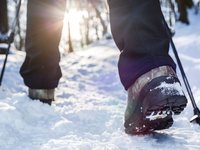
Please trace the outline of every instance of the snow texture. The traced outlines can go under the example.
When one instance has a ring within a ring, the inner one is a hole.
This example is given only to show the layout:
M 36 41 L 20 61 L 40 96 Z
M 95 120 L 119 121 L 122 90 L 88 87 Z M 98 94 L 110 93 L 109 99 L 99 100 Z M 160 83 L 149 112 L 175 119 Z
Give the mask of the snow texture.
M 7 39 L 8 35 L 7 37 L 7 34 L 4 34 L 0 32 L 0 40 L 2 40 L 2 41 Z
M 164 112 L 160 111 L 155 114 L 155 112 L 153 112 L 148 116 L 146 116 L 146 118 L 152 121 L 153 120 L 154 120 L 167 117 L 167 115 L 171 113 L 170 111 L 166 112 L 168 111 L 162 111 Z
M 181 86 L 178 82 L 169 84 L 170 83 L 162 82 L 160 85 L 155 88 L 156 89 L 161 89 L 161 91 L 164 95 L 166 93 L 167 95 L 167 93 L 172 95 L 176 94 L 174 95 L 184 95 L 183 91 Z M 171 93 L 168 92 L 172 91 L 171 92 Z
M 119 80 L 117 68 L 117 61 L 119 53 L 113 42 L 108 40 L 99 42 L 87 49 L 63 57 L 61 63 L 63 74 L 60 84 L 56 92 L 56 102 L 51 106 L 35 101 L 30 100 L 27 96 L 27 89 L 24 85 L 19 73 L 19 69 L 25 56 L 24 52 L 18 52 L 14 51 L 10 53 L 6 70 L 2 87 L 0 89 L 0 149 L 3 150 L 167 150 L 171 149 L 184 150 L 200 150 L 200 126 L 188 123 L 193 114 L 193 110 L 190 101 L 187 108 L 180 116 L 176 117 L 172 128 L 154 133 L 154 134 L 142 136 L 131 136 L 124 133 L 123 122 L 123 118 L 127 96 Z M 185 70 L 192 87 L 193 92 L 198 105 L 200 106 L 200 84 L 199 80 L 200 70 L 200 26 L 199 15 L 196 16 L 190 11 L 191 25 L 187 26 L 180 24 L 176 24 L 177 31 L 174 39 L 182 61 Z M 1 65 L 3 60 L 4 56 L 0 56 Z

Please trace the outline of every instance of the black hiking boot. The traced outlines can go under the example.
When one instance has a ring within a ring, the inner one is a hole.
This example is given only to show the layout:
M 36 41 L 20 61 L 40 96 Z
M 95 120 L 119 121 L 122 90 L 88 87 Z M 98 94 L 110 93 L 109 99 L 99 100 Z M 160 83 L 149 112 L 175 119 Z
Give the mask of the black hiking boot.
M 29 97 L 34 100 L 38 100 L 44 103 L 51 105 L 54 100 L 54 93 L 55 89 L 33 89 L 29 88 Z
M 166 129 L 172 126 L 173 122 L 173 114 L 177 115 L 181 113 L 186 106 L 187 100 L 183 92 L 181 87 L 180 82 L 177 77 L 176 74 L 172 68 L 167 66 L 161 66 L 163 67 L 156 68 L 138 78 L 134 84 L 128 89 L 128 102 L 125 114 L 125 124 L 124 122 L 125 130 L 126 134 L 146 134 L 155 130 L 159 130 Z

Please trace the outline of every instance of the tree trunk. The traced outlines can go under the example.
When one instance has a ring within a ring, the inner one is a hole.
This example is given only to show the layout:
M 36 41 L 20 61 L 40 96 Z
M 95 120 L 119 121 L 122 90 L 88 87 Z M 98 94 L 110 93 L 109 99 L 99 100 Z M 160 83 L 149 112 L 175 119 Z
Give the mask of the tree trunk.
M 90 20 L 89 18 L 85 18 L 86 29 L 85 38 L 86 41 L 86 45 L 89 45 L 91 42 L 89 37 L 90 33 L 90 22 L 89 24 Z
M 68 52 L 70 53 L 74 51 L 72 42 L 71 33 L 71 26 L 69 18 L 68 20 L 67 25 L 68 29 L 67 27 L 68 31 Z M 69 13 L 69 8 L 71 5 L 72 0 L 71 2 L 71 0 L 67 0 L 67 5 L 66 12 Z
M 97 5 L 91 0 L 89 0 L 95 10 L 97 18 L 99 18 L 100 21 L 103 28 L 103 32 L 102 32 L 104 36 L 107 32 L 107 28 L 106 24 L 101 15 L 101 13 L 97 7 Z
M 69 49 L 69 53 L 73 52 L 74 51 L 73 48 L 71 36 L 71 31 L 70 22 L 68 20 L 68 41 Z
M 0 0 L 0 33 L 6 33 L 8 30 L 8 17 L 7 12 L 8 14 L 7 9 L 7 0 Z
M 187 8 L 189 4 L 186 4 L 188 3 L 184 0 L 176 0 L 177 4 L 178 4 L 179 18 L 178 20 L 186 24 L 190 24 L 189 23 L 188 17 Z

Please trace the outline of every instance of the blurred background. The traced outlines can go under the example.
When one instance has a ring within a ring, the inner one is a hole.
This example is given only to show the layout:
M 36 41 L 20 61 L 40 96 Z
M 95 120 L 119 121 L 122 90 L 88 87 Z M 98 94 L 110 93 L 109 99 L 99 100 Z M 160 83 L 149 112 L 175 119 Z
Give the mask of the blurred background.
M 86 47 L 92 43 L 102 39 L 111 39 L 112 37 L 110 32 L 109 23 L 109 12 L 106 0 L 67 0 L 66 10 L 65 13 L 64 26 L 63 30 L 62 39 L 60 43 L 60 49 L 63 54 L 75 51 Z M 200 9 L 200 0 L 160 0 L 162 10 L 170 27 L 173 34 L 175 34 L 175 25 L 177 21 L 189 25 L 190 23 L 187 13 L 190 8 L 193 13 L 198 14 Z M 10 27 L 14 18 L 16 10 L 18 0 L 0 0 L 0 33 L 1 37 L 6 34 Z M 17 50 L 21 50 L 24 51 L 25 38 L 26 28 L 26 11 L 27 0 L 22 0 L 22 4 L 20 12 L 19 23 L 17 24 L 14 44 Z

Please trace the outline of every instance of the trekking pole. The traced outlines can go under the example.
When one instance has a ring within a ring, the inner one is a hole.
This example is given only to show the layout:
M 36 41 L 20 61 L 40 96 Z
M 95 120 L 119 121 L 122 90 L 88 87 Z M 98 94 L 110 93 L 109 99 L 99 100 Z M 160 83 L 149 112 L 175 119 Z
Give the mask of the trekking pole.
M 199 124 L 200 126 L 200 112 L 199 108 L 198 108 L 193 95 L 192 91 L 190 86 L 186 75 L 181 62 L 177 51 L 174 43 L 172 39 L 171 32 L 165 19 L 164 20 L 164 15 L 163 17 L 163 22 L 167 32 L 168 36 L 169 37 L 172 48 L 173 51 L 177 62 L 182 76 L 183 80 L 185 84 L 185 86 L 187 90 L 189 96 L 192 103 L 192 105 L 194 109 L 194 115 L 191 119 L 190 122 L 195 122 Z
M 14 41 L 15 29 L 19 16 L 20 9 L 21 5 L 21 0 L 19 0 L 17 4 L 17 7 L 15 17 L 13 23 L 11 27 L 11 30 L 9 34 L 8 35 L 7 39 L 5 41 L 8 45 L 6 52 L 6 55 L 4 60 L 3 65 L 1 72 L 0 79 L 0 86 L 1 86 L 3 78 L 3 76 L 4 74 L 7 61 L 9 52 L 10 51 L 11 43 Z

